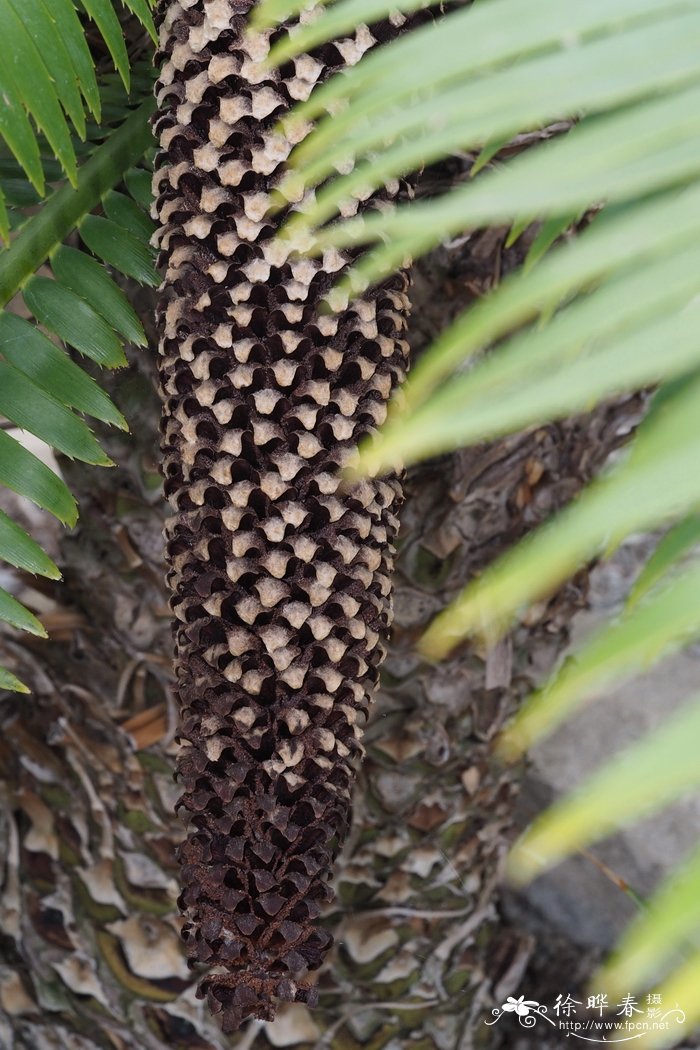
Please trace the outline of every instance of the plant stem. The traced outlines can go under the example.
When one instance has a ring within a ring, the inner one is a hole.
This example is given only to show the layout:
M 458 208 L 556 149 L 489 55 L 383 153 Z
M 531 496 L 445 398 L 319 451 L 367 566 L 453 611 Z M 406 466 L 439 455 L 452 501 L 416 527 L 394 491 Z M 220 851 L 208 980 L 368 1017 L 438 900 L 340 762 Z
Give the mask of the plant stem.
M 56 191 L 22 227 L 9 248 L 0 254 L 0 308 L 4 307 L 43 263 L 53 249 L 59 245 L 83 217 L 95 208 L 104 194 L 120 181 L 124 173 L 138 161 L 153 142 L 149 119 L 155 107 L 155 100 L 149 97 L 127 118 L 79 170 L 77 188 L 66 184 Z

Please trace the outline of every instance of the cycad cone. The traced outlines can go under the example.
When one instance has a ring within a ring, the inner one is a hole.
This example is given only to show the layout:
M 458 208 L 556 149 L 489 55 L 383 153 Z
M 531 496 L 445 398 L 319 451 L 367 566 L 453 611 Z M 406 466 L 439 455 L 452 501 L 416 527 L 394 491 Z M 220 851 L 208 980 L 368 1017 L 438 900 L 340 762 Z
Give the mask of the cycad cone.
M 272 34 L 247 31 L 251 4 L 242 0 L 182 0 L 160 6 L 159 154 L 154 175 L 161 261 L 165 277 L 159 311 L 165 485 L 173 512 L 167 531 L 183 749 L 178 766 L 190 831 L 181 851 L 185 934 L 190 960 L 212 968 L 201 988 L 229 1031 L 250 1016 L 272 1018 L 275 1000 L 313 1002 L 313 989 L 304 978 L 320 965 L 332 939 L 319 923 L 334 857 L 348 827 L 352 780 L 390 616 L 390 584 L 400 488 L 395 478 L 342 487 L 339 474 L 360 439 L 384 421 L 388 399 L 406 371 L 406 280 L 401 275 L 334 314 L 324 309 L 324 298 L 350 257 L 331 251 L 319 260 L 291 256 L 275 235 L 281 219 L 267 220 L 271 191 L 281 180 L 293 142 L 279 131 L 279 118 L 332 72 L 359 60 L 364 51 L 396 31 L 387 24 L 371 32 L 366 27 L 275 72 L 263 66 Z

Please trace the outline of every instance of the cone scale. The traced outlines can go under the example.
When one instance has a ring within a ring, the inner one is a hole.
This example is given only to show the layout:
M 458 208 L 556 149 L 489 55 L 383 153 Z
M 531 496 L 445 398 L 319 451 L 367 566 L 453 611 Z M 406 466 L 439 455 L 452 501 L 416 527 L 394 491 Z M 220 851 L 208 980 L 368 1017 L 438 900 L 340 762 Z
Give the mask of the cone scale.
M 249 1016 L 271 1019 L 277 1001 L 315 1001 L 309 974 L 319 967 L 333 940 L 320 923 L 333 862 L 348 828 L 352 785 L 390 618 L 391 571 L 400 487 L 395 477 L 342 488 L 339 473 L 359 441 L 385 420 L 387 401 L 406 370 L 406 280 L 402 274 L 335 313 L 325 310 L 327 293 L 350 259 L 335 251 L 313 260 L 292 255 L 275 237 L 279 220 L 267 218 L 271 192 L 279 183 L 293 143 L 279 131 L 279 117 L 333 72 L 360 59 L 365 50 L 396 32 L 391 25 L 356 32 L 272 72 L 263 67 L 272 34 L 247 31 L 252 4 L 238 0 L 184 0 L 159 5 L 160 32 L 155 207 L 164 280 L 158 312 L 163 464 L 166 493 L 172 509 L 166 533 L 183 746 L 177 767 L 189 832 L 181 848 L 183 931 L 191 964 L 209 968 L 199 990 L 230 1032 Z

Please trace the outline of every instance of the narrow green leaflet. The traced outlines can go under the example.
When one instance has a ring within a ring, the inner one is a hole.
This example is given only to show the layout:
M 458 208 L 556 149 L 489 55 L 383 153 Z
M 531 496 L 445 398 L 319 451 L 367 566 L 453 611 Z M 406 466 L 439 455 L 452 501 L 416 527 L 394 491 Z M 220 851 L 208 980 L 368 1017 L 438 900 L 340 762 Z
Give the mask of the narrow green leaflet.
M 61 575 L 57 567 L 36 542 L 29 535 L 0 509 L 0 550 L 2 559 L 17 568 L 56 580 L 60 579 Z
M 29 181 L 25 179 L 2 179 L 0 185 L 2 188 L 2 192 L 8 204 L 12 206 L 24 208 L 33 206 L 39 203 L 41 199 L 39 195 L 31 185 Z
M 126 421 L 108 396 L 93 379 L 89 376 L 62 350 L 53 343 L 34 325 L 16 315 L 4 311 L 0 313 L 0 358 L 4 358 L 64 404 L 103 422 L 114 425 L 124 430 L 128 429 Z
M 6 142 L 39 193 L 43 194 L 45 185 L 38 144 L 34 133 L 21 102 L 15 85 L 0 62 L 0 91 L 3 103 L 0 107 L 0 135 Z
M 503 135 L 492 136 L 481 149 L 472 166 L 469 174 L 473 177 L 489 164 L 496 156 L 510 141 L 510 135 Z
M 674 578 L 616 621 L 607 624 L 591 638 L 585 641 L 543 688 L 528 698 L 502 736 L 499 751 L 510 760 L 518 757 L 537 740 L 550 733 L 587 700 L 596 699 L 621 681 L 643 671 L 665 656 L 683 647 L 700 634 L 700 562 L 695 562 L 684 575 Z
M 84 252 L 61 244 L 51 257 L 51 265 L 54 273 L 60 284 L 68 288 L 82 298 L 110 324 L 121 336 L 139 346 L 146 345 L 146 338 L 141 324 L 133 308 L 122 291 L 110 277 L 103 266 Z
M 0 429 L 0 485 L 4 485 L 19 494 L 28 498 L 38 506 L 47 510 L 65 524 L 73 526 L 77 519 L 77 505 L 71 493 L 63 481 L 43 463 L 4 430 Z
M 14 675 L 5 668 L 0 667 L 0 690 L 25 694 L 30 694 L 30 689 Z
M 127 188 L 134 199 L 138 203 L 147 211 L 149 211 L 152 203 L 152 176 L 151 172 L 138 168 L 134 168 L 126 172 L 124 179 Z
M 2 29 L 0 36 L 0 61 L 4 68 L 4 76 L 14 82 L 16 92 L 43 132 L 73 185 L 77 178 L 76 158 L 67 124 L 56 95 L 56 90 L 43 62 L 41 55 L 23 22 L 16 14 L 9 0 L 0 0 L 0 22 Z
M 592 557 L 632 532 L 654 528 L 695 507 L 700 499 L 700 475 L 696 469 L 700 450 L 700 432 L 697 407 L 700 402 L 700 380 L 693 380 L 642 427 L 626 457 L 587 488 L 576 501 L 488 568 L 476 582 L 468 586 L 458 599 L 432 622 L 420 643 L 421 651 L 435 660 L 447 654 L 461 639 L 474 632 L 492 639 L 503 633 L 527 604 L 545 596 Z
M 700 850 L 696 850 L 662 885 L 652 898 L 644 912 L 640 913 L 623 935 L 613 955 L 592 979 L 600 987 L 605 987 L 611 996 L 616 996 L 655 978 L 663 966 L 671 961 L 676 951 L 700 930 Z
M 55 24 L 57 36 L 61 38 L 70 57 L 80 89 L 90 111 L 98 122 L 100 119 L 100 96 L 93 61 L 87 44 L 86 35 L 78 17 L 74 3 L 70 0 L 40 0 L 46 14 Z
M 85 423 L 77 416 L 40 387 L 36 385 L 23 373 L 4 361 L 0 361 L 0 413 L 10 420 L 68 456 L 96 465 L 107 466 L 113 465 Z
M 24 290 L 25 303 L 39 321 L 62 338 L 67 343 L 99 364 L 109 367 L 117 367 L 126 363 L 121 343 L 110 326 L 91 306 L 69 289 L 46 277 L 35 275 L 27 283 Z
M 699 290 L 697 273 L 690 274 L 691 289 L 680 287 L 679 294 L 685 302 L 668 304 L 647 315 L 640 307 L 635 327 L 603 335 L 596 343 L 594 330 L 590 345 L 575 342 L 557 354 L 556 336 L 560 334 L 554 321 L 538 340 L 536 332 L 531 342 L 543 353 L 541 361 L 534 357 L 529 375 L 526 371 L 526 358 L 518 354 L 512 377 L 508 376 L 507 360 L 503 360 L 502 382 L 493 380 L 493 370 L 499 371 L 499 361 L 485 362 L 481 372 L 457 378 L 434 395 L 430 402 L 412 415 L 411 425 L 401 444 L 397 433 L 383 455 L 392 455 L 395 462 L 420 460 L 473 441 L 488 439 L 526 427 L 543 420 L 558 419 L 585 410 L 604 397 L 635 391 L 645 386 L 689 371 L 698 361 L 697 328 L 700 321 L 700 303 L 691 299 Z M 615 315 L 600 314 L 584 299 L 576 308 L 591 306 L 591 312 L 602 322 L 615 322 Z M 559 318 L 566 333 L 569 319 L 565 310 Z M 529 343 L 526 336 L 512 350 L 524 349 Z M 658 346 L 668 346 L 667 352 L 659 355 Z
M 681 520 L 677 525 L 673 526 L 659 542 L 655 550 L 643 567 L 630 592 L 626 605 L 627 611 L 632 610 L 665 575 L 670 567 L 674 565 L 695 546 L 700 544 L 700 513 L 692 513 Z
M 354 31 L 361 24 L 370 25 L 381 18 L 387 11 L 386 0 L 344 0 L 344 2 L 329 4 L 322 15 L 313 21 L 301 26 L 292 33 L 285 36 L 273 47 L 269 57 L 270 65 L 280 65 L 294 56 L 311 51 L 317 44 L 341 37 L 349 31 Z M 402 0 L 400 11 L 406 15 L 430 5 L 425 0 Z M 254 8 L 253 23 L 266 17 L 264 12 L 256 18 Z M 434 6 L 440 0 L 431 0 Z M 390 9 L 393 14 L 396 9 Z
M 528 251 L 523 267 L 523 272 L 527 273 L 539 262 L 557 240 L 565 234 L 577 222 L 581 219 L 582 213 L 578 209 L 563 216 L 554 216 L 546 220 L 537 234 Z
M 615 28 L 667 17 L 670 12 L 688 10 L 692 5 L 682 0 L 617 0 L 613 8 L 607 0 L 589 0 L 585 5 L 573 0 L 534 0 L 528 6 L 528 18 L 523 20 L 520 0 L 490 0 L 454 12 L 393 42 L 390 48 L 381 48 L 367 54 L 362 61 L 313 92 L 309 100 L 295 108 L 294 118 L 301 120 L 313 119 L 326 111 L 335 115 L 340 101 L 351 102 L 357 120 L 414 95 L 422 84 L 433 90 L 460 77 L 473 77 L 488 69 L 506 67 L 522 57 L 560 48 L 562 40 L 582 41 Z M 265 17 L 262 4 L 258 16 Z M 316 151 L 318 139 L 309 149 Z M 396 10 L 387 4 L 387 12 Z M 347 128 L 340 124 L 342 135 Z
M 83 139 L 85 132 L 85 120 L 82 100 L 73 63 L 62 38 L 44 0 L 5 0 L 6 4 L 13 9 L 16 18 L 23 23 L 50 78 L 54 82 L 56 95 L 72 122 L 79 136 Z
M 318 255 L 326 246 L 347 247 L 370 243 L 381 237 L 385 243 L 362 258 L 345 281 L 344 287 L 362 287 L 403 263 L 407 250 L 415 255 L 424 253 L 449 235 L 482 225 L 509 222 L 519 215 L 550 215 L 587 207 L 599 200 L 624 202 L 684 182 L 700 172 L 700 88 L 696 87 L 597 118 L 583 121 L 567 135 L 526 152 L 498 170 L 486 172 L 467 186 L 433 202 L 399 206 L 393 211 L 364 216 L 332 224 L 315 233 L 312 246 Z M 292 228 L 302 251 L 306 247 L 298 231 L 301 220 L 296 219 Z
M 554 250 L 535 271 L 525 276 L 516 274 L 506 280 L 496 292 L 463 313 L 416 363 L 403 390 L 407 405 L 412 407 L 424 402 L 440 381 L 475 353 L 524 323 L 549 313 L 565 298 L 613 275 L 622 276 L 625 272 L 691 246 L 700 235 L 700 186 L 696 185 L 682 191 L 662 195 L 655 201 L 644 200 L 616 215 L 606 208 L 576 240 Z
M 150 9 L 151 5 L 147 0 L 123 0 L 126 7 L 135 14 L 149 34 L 153 42 L 157 44 L 158 40 L 157 34 Z
M 0 587 L 0 620 L 5 622 L 16 628 L 44 638 L 49 637 L 38 619 L 6 591 Z
M 352 124 L 341 138 L 334 119 L 329 126 L 337 145 L 330 144 L 313 158 L 300 161 L 292 156 L 290 164 L 299 170 L 287 177 L 293 188 L 302 178 L 305 185 L 315 185 L 327 178 L 347 155 L 368 158 L 345 177 L 332 179 L 305 213 L 302 221 L 314 227 L 332 216 L 343 201 L 385 183 L 389 178 L 419 168 L 457 149 L 481 144 L 488 135 L 510 135 L 545 124 L 565 114 L 602 112 L 700 78 L 700 12 L 691 12 L 658 24 L 644 26 L 583 45 L 547 54 L 445 90 L 440 97 L 440 121 L 431 120 L 435 107 L 434 92 L 427 92 L 425 98 L 386 113 L 385 117 Z M 316 136 L 310 136 L 299 150 L 309 152 Z M 650 56 L 642 66 L 638 60 L 640 51 Z M 285 195 L 285 181 L 280 190 Z
M 255 28 L 270 28 L 292 17 L 305 7 L 305 0 L 261 0 L 252 11 L 252 23 Z
M 153 264 L 153 254 L 149 246 L 107 218 L 89 214 L 79 226 L 80 237 L 93 253 L 123 273 L 142 283 L 155 286 L 160 282 L 160 278 Z
M 700 785 L 700 764 L 697 758 L 697 742 L 700 737 L 700 700 L 696 698 L 649 735 L 625 750 L 566 799 L 554 805 L 535 821 L 513 848 L 508 863 L 508 873 L 513 881 L 520 883 L 528 881 L 574 852 L 587 846 L 633 820 L 656 811 Z
M 149 242 L 155 229 L 155 225 L 140 205 L 134 200 L 121 193 L 111 191 L 104 197 L 102 202 L 105 214 L 108 218 L 131 233 L 139 239 L 145 242 Z
M 52 194 L 22 227 L 7 250 L 0 252 L 0 306 L 4 306 L 23 288 L 29 277 L 39 269 L 53 250 L 62 243 L 84 216 L 98 205 L 102 197 L 122 179 L 124 172 L 142 157 L 153 142 L 148 120 L 155 107 L 155 100 L 150 96 L 116 128 L 110 131 L 106 139 L 81 166 L 77 188 L 64 184 Z M 0 66 L 0 89 L 2 86 L 2 66 Z M 0 121 L 5 108 L 0 106 Z M 44 177 L 40 163 L 39 171 Z
M 128 92 L 130 85 L 130 65 L 121 27 L 114 10 L 111 0 L 81 0 L 82 6 L 97 26 L 108 48 L 114 64 L 120 75 L 125 87 Z

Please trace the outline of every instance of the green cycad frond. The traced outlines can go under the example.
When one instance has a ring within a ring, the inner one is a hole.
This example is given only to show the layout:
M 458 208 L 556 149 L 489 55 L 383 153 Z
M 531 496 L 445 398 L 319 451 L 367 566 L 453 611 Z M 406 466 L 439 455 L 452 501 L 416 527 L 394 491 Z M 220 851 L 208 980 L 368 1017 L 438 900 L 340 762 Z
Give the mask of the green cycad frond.
M 48 176 L 41 164 L 39 136 L 45 137 L 62 170 L 73 186 L 77 185 L 77 150 L 68 122 L 82 141 L 86 136 L 86 110 L 99 122 L 103 117 L 94 59 L 86 43 L 85 16 L 94 21 L 125 87 L 129 91 L 131 71 L 122 28 L 112 0 L 0 0 L 0 88 L 3 104 L 0 114 L 0 139 L 5 142 L 38 193 L 44 195 Z M 155 30 L 150 10 L 152 0 L 127 0 L 124 10 L 134 14 L 155 41 Z M 9 234 L 4 194 L 0 191 L 0 235 L 6 240 Z
M 39 133 L 35 140 L 46 183 L 58 184 L 49 197 L 41 201 L 17 159 L 5 156 L 0 165 L 0 186 L 6 198 L 10 244 L 0 252 L 0 416 L 68 456 L 99 465 L 111 465 L 83 416 L 125 429 L 127 422 L 105 392 L 62 348 L 61 341 L 102 367 L 114 368 L 126 363 L 122 343 L 146 344 L 140 320 L 106 267 L 147 284 L 158 283 L 149 242 L 153 227 L 143 205 L 145 184 L 151 182 L 146 157 L 153 144 L 148 120 L 154 106 L 150 73 L 136 68 L 131 80 L 143 101 L 136 105 L 125 98 L 123 87 L 110 76 L 103 80 L 99 94 L 101 123 L 76 129 L 85 135 L 75 152 L 82 157 L 74 184 L 61 180 L 62 173 L 51 156 L 51 140 Z M 63 480 L 17 441 L 12 434 L 0 428 L 0 483 L 34 502 L 66 524 L 75 523 L 78 507 Z M 0 558 L 23 570 L 56 579 L 61 575 L 55 565 L 20 527 L 3 513 L 0 517 Z M 40 622 L 5 591 L 0 591 L 0 619 L 19 629 L 45 634 Z M 22 684 L 6 670 L 0 668 L 0 688 L 24 691 Z M 38 271 L 48 263 L 52 275 Z
M 627 450 L 576 502 L 484 572 L 429 628 L 420 645 L 426 656 L 438 659 L 471 633 L 493 642 L 535 601 L 544 599 L 577 568 L 642 529 L 669 528 L 619 619 L 585 645 L 522 710 L 501 743 L 501 752 L 514 758 L 582 703 L 700 635 L 698 542 L 700 494 L 700 253 L 700 0 L 532 0 L 524 18 L 521 0 L 481 0 L 384 46 L 313 94 L 285 120 L 318 122 L 293 155 L 279 200 L 308 198 L 282 232 L 300 250 L 316 254 L 335 246 L 367 246 L 354 270 L 329 296 L 331 306 L 447 238 L 488 223 L 511 224 L 516 234 L 537 220 L 543 225 L 528 267 L 456 320 L 420 360 L 379 436 L 361 449 L 356 474 L 373 474 L 471 443 L 590 409 L 607 398 L 657 386 L 650 410 Z M 529 829 L 513 854 L 510 868 L 517 878 L 529 878 L 585 844 L 697 785 L 697 704 L 692 704 L 655 739 L 643 741 Z M 382 208 L 355 218 L 354 198 L 364 199 L 385 181 L 446 157 L 458 150 L 472 156 L 479 176 L 439 197 Z M 281 63 L 348 26 L 356 10 L 386 17 L 397 5 L 366 0 L 338 0 L 297 32 L 279 37 L 271 58 Z M 674 885 L 632 931 L 607 972 L 614 988 L 651 979 L 645 936 L 657 941 Z M 498 151 L 510 138 L 564 121 L 573 126 L 502 163 Z M 304 7 L 299 0 L 262 0 L 256 18 L 261 28 Z M 684 931 L 676 916 L 667 927 L 660 965 L 670 969 Z M 585 210 L 597 211 L 584 233 L 543 253 Z M 698 975 L 695 957 L 666 984 L 677 995 Z M 697 995 L 685 999 L 689 1024 L 700 1018 Z M 696 860 L 687 874 L 698 897 L 700 868 Z M 662 1045 L 664 1032 L 643 1045 Z

